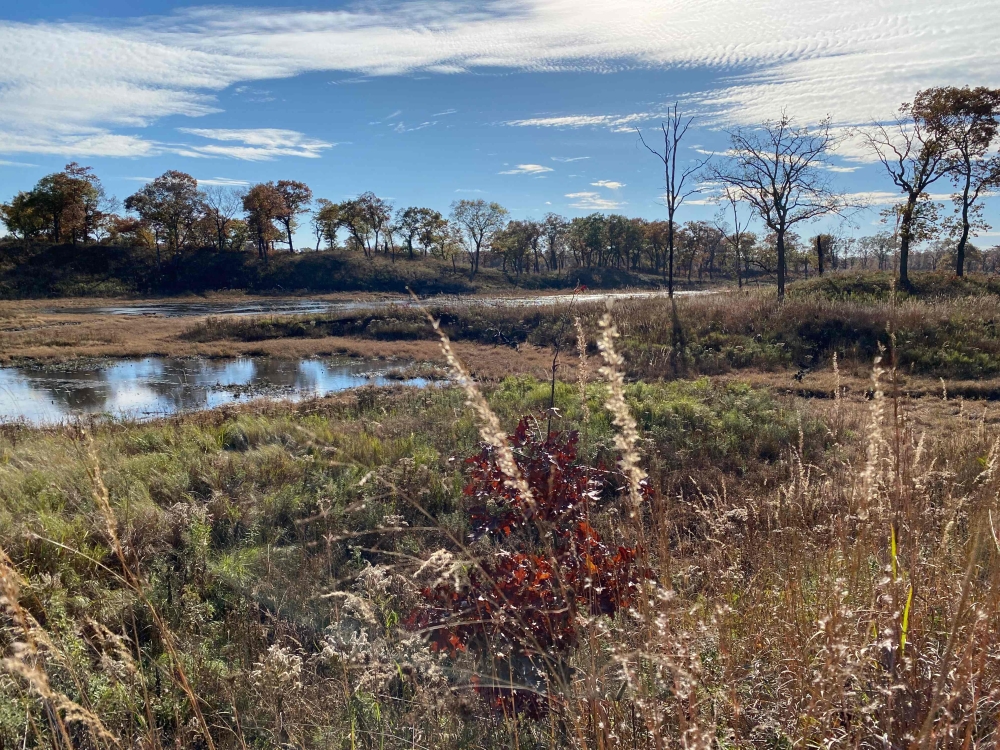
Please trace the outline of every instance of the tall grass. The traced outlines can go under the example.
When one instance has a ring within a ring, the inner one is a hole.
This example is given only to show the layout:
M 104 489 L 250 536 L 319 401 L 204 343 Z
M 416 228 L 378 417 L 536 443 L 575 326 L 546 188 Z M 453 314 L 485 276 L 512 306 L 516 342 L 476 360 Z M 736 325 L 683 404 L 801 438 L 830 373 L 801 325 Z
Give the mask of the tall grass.
M 581 607 L 573 614 L 574 645 L 548 654 L 547 680 L 505 687 L 539 694 L 542 710 L 527 712 L 516 702 L 491 703 L 484 688 L 521 673 L 495 665 L 514 658 L 518 644 L 500 640 L 436 651 L 410 616 L 427 606 L 427 588 L 466 595 L 478 571 L 490 571 L 496 588 L 497 561 L 516 553 L 558 561 L 559 515 L 542 524 L 524 502 L 523 530 L 509 536 L 469 538 L 478 517 L 463 458 L 478 455 L 483 436 L 510 482 L 498 481 L 494 514 L 504 498 L 545 499 L 543 479 L 524 492 L 526 454 L 504 435 L 523 413 L 549 406 L 549 384 L 515 379 L 484 395 L 469 378 L 460 389 L 360 393 L 326 402 L 191 416 L 151 425 L 105 425 L 95 431 L 92 451 L 73 431 L 11 431 L 0 438 L 0 524 L 8 556 L 2 642 L 11 678 L 0 679 L 0 738 L 30 747 L 160 746 L 405 748 L 544 747 L 996 747 L 1000 706 L 1000 544 L 994 531 L 998 514 L 1000 434 L 993 418 L 956 400 L 905 399 L 891 357 L 876 363 L 870 400 L 846 394 L 810 404 L 782 402 L 748 388 L 697 383 L 625 385 L 617 345 L 642 325 L 620 311 L 600 325 L 604 383 L 556 384 L 559 432 L 588 422 L 576 459 L 582 472 L 605 472 L 610 481 L 586 501 L 586 523 L 608 548 L 636 549 L 637 596 L 610 614 Z M 45 695 L 21 672 L 25 623 L 40 647 L 31 659 L 53 692 Z M 548 589 L 573 602 L 568 567 L 552 566 Z M 527 420 L 525 430 L 544 442 L 544 419 Z M 509 614 L 527 624 L 544 609 Z

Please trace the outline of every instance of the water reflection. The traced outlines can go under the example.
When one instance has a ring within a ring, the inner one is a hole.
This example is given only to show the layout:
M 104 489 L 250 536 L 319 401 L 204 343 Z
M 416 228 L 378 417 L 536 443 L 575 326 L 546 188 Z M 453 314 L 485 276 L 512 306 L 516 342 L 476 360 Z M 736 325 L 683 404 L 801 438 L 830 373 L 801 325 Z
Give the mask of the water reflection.
M 399 382 L 376 370 L 373 362 L 333 363 L 310 359 L 244 358 L 229 360 L 214 360 L 153 357 L 104 365 L 61 370 L 36 367 L 0 367 L 0 421 L 24 420 L 33 424 L 49 424 L 94 414 L 143 419 L 180 412 L 214 408 L 226 404 L 260 398 L 300 400 L 370 384 L 377 385 Z M 417 387 L 427 384 L 421 378 L 403 381 Z

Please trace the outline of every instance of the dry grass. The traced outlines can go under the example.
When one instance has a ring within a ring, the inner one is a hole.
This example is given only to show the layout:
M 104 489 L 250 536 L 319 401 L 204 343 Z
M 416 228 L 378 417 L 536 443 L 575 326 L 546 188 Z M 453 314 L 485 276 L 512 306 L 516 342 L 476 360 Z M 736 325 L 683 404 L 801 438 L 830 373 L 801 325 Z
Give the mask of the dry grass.
M 497 682 L 471 649 L 450 654 L 429 649 L 422 633 L 406 626 L 408 614 L 426 605 L 420 587 L 443 584 L 464 591 L 469 569 L 512 553 L 501 543 L 470 542 L 462 458 L 476 452 L 484 424 L 494 449 L 520 414 L 547 403 L 548 382 L 506 381 L 484 396 L 463 370 L 459 388 L 428 392 L 370 390 L 298 406 L 245 407 L 144 425 L 106 425 L 94 434 L 101 473 L 70 431 L 9 429 L 0 436 L 0 525 L 24 584 L 7 595 L 43 625 L 46 638 L 74 658 L 69 669 L 54 659 L 42 660 L 54 690 L 98 716 L 124 744 L 215 744 L 219 747 L 470 748 L 514 747 L 635 748 L 985 748 L 1000 745 L 1000 537 L 1000 412 L 957 395 L 968 385 L 924 379 L 896 372 L 891 349 L 873 370 L 850 360 L 831 370 L 743 373 L 769 389 L 764 393 L 738 385 L 730 372 L 713 383 L 625 384 L 621 367 L 640 368 L 636 344 L 654 347 L 675 334 L 672 319 L 649 319 L 650 306 L 621 307 L 600 324 L 605 383 L 557 383 L 557 428 L 574 428 L 588 418 L 580 455 L 592 467 L 620 461 L 631 481 L 592 502 L 588 523 L 612 544 L 637 549 L 644 576 L 634 605 L 614 616 L 577 612 L 575 645 L 558 680 L 510 687 L 542 693 L 547 711 L 535 718 L 479 700 L 475 687 Z M 926 325 L 933 315 L 986 315 L 975 299 L 947 307 L 798 308 L 874 325 L 886 314 L 900 330 Z M 127 668 L 91 638 L 84 613 L 128 643 L 149 694 L 134 703 L 104 686 Z M 696 301 L 684 315 L 714 315 L 722 329 L 760 325 L 789 314 L 750 296 L 741 302 Z M 58 724 L 46 724 L 46 696 L 0 680 L 0 690 L 29 718 L 31 743 L 60 747 Z M 509 357 L 511 348 L 446 344 L 448 363 L 486 351 Z M 548 530 L 528 519 L 541 555 L 551 546 Z M 135 579 L 126 585 L 101 573 L 110 561 Z M 753 454 L 749 445 L 770 435 L 780 447 Z M 8 610 L 3 646 L 9 649 L 18 619 Z M 499 641 L 489 663 L 515 652 Z M 0 711 L 0 728 L 14 726 L 14 712 Z M 514 492 L 523 492 L 515 468 L 507 467 Z

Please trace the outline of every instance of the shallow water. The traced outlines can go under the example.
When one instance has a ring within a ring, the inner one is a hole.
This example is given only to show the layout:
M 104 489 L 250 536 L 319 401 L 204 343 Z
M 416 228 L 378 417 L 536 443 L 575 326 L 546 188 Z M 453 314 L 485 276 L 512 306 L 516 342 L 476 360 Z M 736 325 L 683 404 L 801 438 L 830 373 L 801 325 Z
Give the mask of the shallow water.
M 419 378 L 402 381 L 390 378 L 372 362 L 332 363 L 314 359 L 243 358 L 226 360 L 153 357 L 71 368 L 32 367 L 0 367 L 0 421 L 20 420 L 36 425 L 52 424 L 94 415 L 103 415 L 142 420 L 183 412 L 214 408 L 225 404 L 246 402 L 258 398 L 300 400 L 366 385 L 407 384 L 424 387 L 426 381 Z
M 305 298 L 263 299 L 239 302 L 160 302 L 137 305 L 125 305 L 96 307 L 54 307 L 45 312 L 54 313 L 113 315 L 153 315 L 165 317 L 218 316 L 247 316 L 271 314 L 282 315 L 303 315 L 394 306 L 411 306 L 413 301 L 405 298 L 362 300 L 326 300 Z M 667 297 L 666 291 L 638 291 L 634 292 L 589 292 L 574 294 L 569 293 L 552 295 L 513 295 L 481 297 L 440 295 L 423 301 L 427 305 L 471 306 L 530 306 L 564 304 L 574 300 L 578 303 L 601 301 L 609 299 L 637 299 Z M 677 291 L 675 296 L 688 296 L 712 293 L 712 291 Z

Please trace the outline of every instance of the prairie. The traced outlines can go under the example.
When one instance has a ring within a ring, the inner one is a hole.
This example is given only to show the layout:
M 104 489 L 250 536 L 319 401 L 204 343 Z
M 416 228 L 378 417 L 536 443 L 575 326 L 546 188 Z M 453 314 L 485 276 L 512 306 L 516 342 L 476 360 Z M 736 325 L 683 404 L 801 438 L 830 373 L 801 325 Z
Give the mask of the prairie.
M 419 309 L 372 309 L 311 316 L 178 319 L 53 314 L 26 302 L 4 308 L 2 348 L 7 361 L 150 354 L 314 356 L 336 351 L 436 362 L 455 384 L 437 389 L 372 388 L 299 404 L 261 402 L 145 423 L 109 420 L 39 430 L 11 423 L 0 428 L 0 593 L 4 606 L 0 725 L 2 746 L 55 747 L 384 748 L 611 747 L 982 747 L 998 740 L 1000 572 L 997 381 L 996 298 L 989 294 L 901 299 L 894 295 L 828 295 L 812 290 L 778 304 L 759 292 L 661 300 L 528 308 L 431 306 L 474 383 L 465 381 Z

